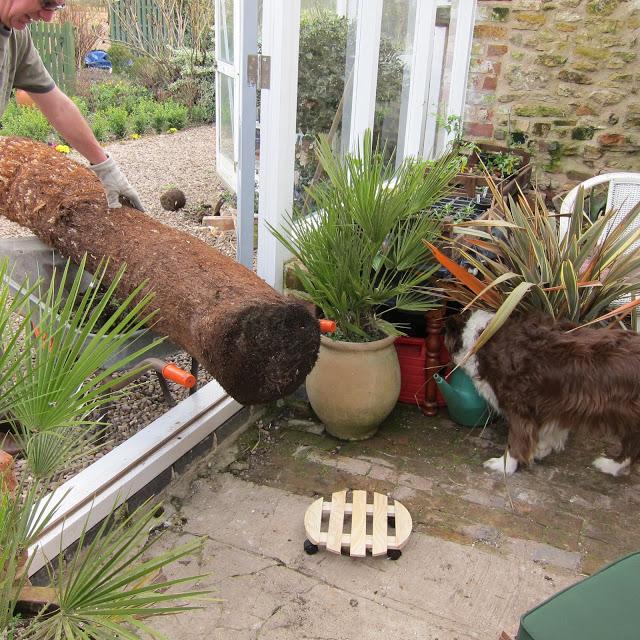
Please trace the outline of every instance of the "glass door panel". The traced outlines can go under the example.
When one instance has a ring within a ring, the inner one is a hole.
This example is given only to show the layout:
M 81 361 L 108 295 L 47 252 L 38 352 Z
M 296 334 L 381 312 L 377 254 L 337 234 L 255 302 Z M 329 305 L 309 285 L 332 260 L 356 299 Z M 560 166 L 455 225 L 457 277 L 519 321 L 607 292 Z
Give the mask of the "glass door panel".
M 236 46 L 235 39 L 237 37 L 235 0 L 216 0 L 216 84 L 216 165 L 217 171 L 226 184 L 234 191 L 236 190 L 237 140 L 236 121 L 237 123 L 236 86 L 238 76 L 235 55 Z

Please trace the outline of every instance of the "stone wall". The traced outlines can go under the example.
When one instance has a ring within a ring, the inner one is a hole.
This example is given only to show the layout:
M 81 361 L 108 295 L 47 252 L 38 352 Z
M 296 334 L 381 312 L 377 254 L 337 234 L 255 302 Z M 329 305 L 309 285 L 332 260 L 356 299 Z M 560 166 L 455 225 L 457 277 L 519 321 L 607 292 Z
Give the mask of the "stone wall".
M 640 0 L 479 0 L 468 86 L 465 128 L 467 137 L 478 140 L 523 145 L 533 153 L 541 187 L 557 191 L 596 174 L 611 171 L 640 171 Z

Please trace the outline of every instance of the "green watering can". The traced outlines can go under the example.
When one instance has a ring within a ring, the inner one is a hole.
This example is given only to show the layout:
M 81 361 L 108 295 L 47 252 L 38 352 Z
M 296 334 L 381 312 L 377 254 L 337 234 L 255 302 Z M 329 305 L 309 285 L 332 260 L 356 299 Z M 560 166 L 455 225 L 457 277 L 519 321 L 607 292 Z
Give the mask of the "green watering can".
M 449 414 L 454 421 L 465 426 L 472 427 L 484 425 L 489 415 L 489 407 L 486 401 L 477 391 L 470 377 L 460 368 L 456 368 L 447 380 L 436 373 L 433 377 L 446 401 Z

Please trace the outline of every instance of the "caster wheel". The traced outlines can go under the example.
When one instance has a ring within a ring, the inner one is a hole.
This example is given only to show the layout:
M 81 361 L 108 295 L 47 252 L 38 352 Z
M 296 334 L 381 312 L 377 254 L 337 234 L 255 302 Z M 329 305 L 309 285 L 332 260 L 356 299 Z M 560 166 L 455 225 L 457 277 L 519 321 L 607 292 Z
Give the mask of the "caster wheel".
M 399 559 L 402 555 L 402 551 L 398 549 L 391 549 L 387 551 L 387 557 L 391 560 L 395 561 Z
M 389 516 L 388 519 L 388 526 L 391 528 L 395 529 L 396 524 L 395 517 L 393 516 Z
M 319 549 L 319 547 L 311 542 L 307 539 L 305 539 L 304 544 L 304 551 L 309 555 L 313 555 L 317 553 Z

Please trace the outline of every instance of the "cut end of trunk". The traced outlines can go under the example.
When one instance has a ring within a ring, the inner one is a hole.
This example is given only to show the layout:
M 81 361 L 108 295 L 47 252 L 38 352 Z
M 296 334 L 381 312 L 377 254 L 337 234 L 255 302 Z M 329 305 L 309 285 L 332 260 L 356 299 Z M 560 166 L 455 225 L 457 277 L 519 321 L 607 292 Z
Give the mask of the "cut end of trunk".
M 302 384 L 316 362 L 320 340 L 320 334 L 318 322 L 304 305 L 287 301 L 286 303 L 258 304 L 239 309 L 238 314 L 230 313 L 221 319 L 211 343 L 203 346 L 203 352 L 212 365 L 211 373 L 225 390 L 240 403 L 246 405 L 267 403 L 290 394 Z

